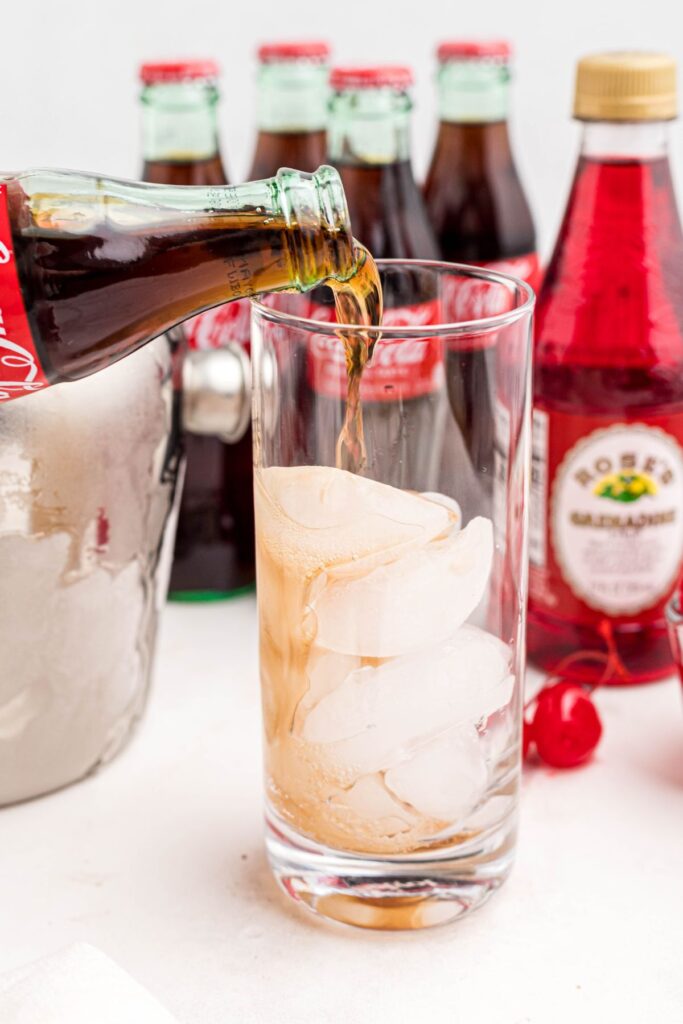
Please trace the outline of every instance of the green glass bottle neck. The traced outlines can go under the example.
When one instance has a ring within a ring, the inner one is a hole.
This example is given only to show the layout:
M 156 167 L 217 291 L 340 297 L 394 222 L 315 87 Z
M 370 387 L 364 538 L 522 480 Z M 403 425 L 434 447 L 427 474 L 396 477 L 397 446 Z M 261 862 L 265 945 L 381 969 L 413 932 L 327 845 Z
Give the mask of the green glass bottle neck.
M 205 159 L 217 155 L 219 148 L 216 115 L 218 92 L 214 84 L 206 81 L 158 84 L 145 87 L 141 97 L 143 116 L 143 153 L 145 161 L 181 161 Z
M 331 101 L 328 131 L 328 156 L 336 163 L 385 164 L 408 160 L 410 156 L 410 124 L 412 101 L 407 93 L 390 88 L 365 89 L 350 89 L 335 93 Z
M 317 132 L 324 129 L 327 117 L 328 83 L 329 68 L 325 63 L 297 60 L 272 63 L 264 63 L 259 66 L 257 89 L 257 124 L 259 131 L 282 133 Z
M 508 65 L 495 62 L 466 59 L 445 61 L 438 68 L 438 93 L 439 117 L 442 122 L 459 123 L 483 123 L 504 121 L 508 118 L 510 71 Z

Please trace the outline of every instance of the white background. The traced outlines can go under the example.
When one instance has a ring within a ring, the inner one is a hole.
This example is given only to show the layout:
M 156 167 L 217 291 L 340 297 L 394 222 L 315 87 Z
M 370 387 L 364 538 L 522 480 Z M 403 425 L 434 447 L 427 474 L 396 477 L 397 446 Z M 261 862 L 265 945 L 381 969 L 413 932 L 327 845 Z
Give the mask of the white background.
M 508 882 L 485 906 L 460 923 L 419 933 L 369 933 L 324 923 L 279 894 L 270 878 L 263 851 L 255 602 L 252 596 L 211 605 L 168 605 L 164 617 L 149 712 L 129 748 L 101 773 L 58 794 L 0 811 L 0 974 L 77 941 L 93 943 L 153 993 L 184 1024 L 680 1024 L 683 1019 L 681 952 L 683 833 L 683 713 L 679 680 L 654 685 L 599 690 L 595 695 L 605 734 L 592 762 L 572 772 L 530 767 L 525 770 L 517 862 Z M 102 1014 L 78 1019 L 100 1024 Z M 129 1018 L 119 1024 L 146 1024 Z
M 683 6 L 679 0 L 577 0 L 549 3 L 543 0 L 350 0 L 338 5 L 319 0 L 115 0 L 3 0 L 1 28 L 3 41 L 0 81 L 2 100 L 2 170 L 14 170 L 37 166 L 59 166 L 136 177 L 140 167 L 136 69 L 141 60 L 202 56 L 218 58 L 223 68 L 223 102 L 220 115 L 224 150 L 232 181 L 241 180 L 247 172 L 253 143 L 254 51 L 259 42 L 276 38 L 327 38 L 333 45 L 336 62 L 399 62 L 412 64 L 417 76 L 414 150 L 416 170 L 422 175 L 430 153 L 435 128 L 434 49 L 437 40 L 459 36 L 510 37 L 516 50 L 513 125 L 518 160 L 536 217 L 544 256 L 552 243 L 565 200 L 576 155 L 579 131 L 569 120 L 575 60 L 581 55 L 594 50 L 632 48 L 666 49 L 683 63 Z M 683 181 L 683 128 L 673 128 L 676 180 Z

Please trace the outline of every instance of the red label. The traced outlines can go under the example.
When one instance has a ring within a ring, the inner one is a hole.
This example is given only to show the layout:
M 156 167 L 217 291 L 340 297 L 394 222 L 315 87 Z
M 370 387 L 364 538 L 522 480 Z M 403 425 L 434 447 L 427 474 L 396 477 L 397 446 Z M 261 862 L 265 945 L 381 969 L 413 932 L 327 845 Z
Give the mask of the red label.
M 664 605 L 679 578 L 683 548 L 683 413 L 676 411 L 669 415 L 616 420 L 598 415 L 578 415 L 556 412 L 537 404 L 533 417 L 532 474 L 530 501 L 530 598 L 536 606 L 574 621 L 589 624 L 606 615 L 624 622 L 642 623 L 662 618 Z
M 245 346 L 248 342 L 250 337 L 251 303 L 245 299 L 239 299 L 211 309 L 185 322 L 184 328 L 189 348 L 195 350 L 210 350 L 224 346 L 233 341 Z
M 528 284 L 537 292 L 541 282 L 541 269 L 537 252 L 533 252 L 517 256 L 480 264 L 475 264 L 497 272 L 508 274 L 519 278 Z
M 444 322 L 462 323 L 468 321 L 476 321 L 510 312 L 515 308 L 515 298 L 509 291 L 501 286 L 495 286 L 485 279 L 457 277 L 447 277 L 444 281 L 443 297 L 444 307 L 443 314 Z M 518 277 L 536 290 L 540 284 L 540 268 L 537 253 L 532 253 L 503 260 L 470 264 L 473 266 Z M 493 346 L 496 341 L 496 334 L 476 334 L 476 328 L 473 336 L 462 336 L 447 340 L 447 348 L 462 350 L 479 349 Z
M 0 185 L 0 403 L 19 397 L 24 393 L 38 390 L 50 384 L 40 364 L 24 305 L 17 273 L 7 203 L 7 185 Z
M 444 373 L 443 363 L 444 349 L 440 338 L 381 338 L 377 341 L 371 360 L 364 372 L 361 382 L 361 398 L 371 402 L 407 400 L 432 393 L 441 387 Z M 308 383 L 315 392 L 328 397 L 341 398 L 346 397 L 347 378 L 343 344 L 335 335 L 313 335 L 309 344 L 307 366 Z M 426 327 L 439 322 L 439 301 L 432 301 L 384 311 L 383 325 L 390 327 Z M 310 308 L 309 317 L 322 322 L 336 322 L 334 305 L 317 305 Z

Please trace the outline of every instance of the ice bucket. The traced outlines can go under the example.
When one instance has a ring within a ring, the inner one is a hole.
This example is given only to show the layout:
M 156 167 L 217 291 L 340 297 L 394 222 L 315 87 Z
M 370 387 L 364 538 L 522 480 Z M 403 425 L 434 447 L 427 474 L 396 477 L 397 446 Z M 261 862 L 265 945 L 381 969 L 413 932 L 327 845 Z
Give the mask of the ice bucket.
M 174 508 L 181 462 L 174 397 L 172 344 L 162 337 L 125 360 L 88 379 L 51 388 L 0 409 L 0 805 L 35 797 L 75 782 L 111 759 L 126 743 L 145 706 L 152 668 L 159 612 L 166 591 L 174 531 Z

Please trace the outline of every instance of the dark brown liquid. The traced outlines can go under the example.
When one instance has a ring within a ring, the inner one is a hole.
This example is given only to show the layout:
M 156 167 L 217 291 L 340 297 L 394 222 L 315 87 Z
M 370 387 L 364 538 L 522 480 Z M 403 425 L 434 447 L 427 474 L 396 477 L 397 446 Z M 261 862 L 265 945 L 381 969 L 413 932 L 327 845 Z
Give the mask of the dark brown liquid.
M 530 210 L 517 172 L 510 146 L 507 123 L 503 121 L 490 123 L 441 123 L 424 190 L 428 212 L 444 259 L 455 262 L 485 263 L 532 252 L 536 248 L 535 232 Z
M 169 589 L 170 595 L 177 598 L 221 596 L 254 584 L 255 577 L 252 434 L 250 425 L 245 435 L 237 444 L 226 445 L 220 438 L 184 433 L 186 471 L 177 528 L 174 556 Z M 187 185 L 225 185 L 227 179 L 220 155 L 216 154 L 211 158 L 200 160 L 145 161 L 143 179 L 158 184 Z M 250 342 L 247 337 L 242 340 L 246 347 Z
M 291 228 L 282 217 L 264 218 L 261 211 L 181 214 L 169 209 L 168 219 L 152 225 L 148 206 L 127 203 L 125 227 L 113 220 L 118 210 L 113 203 L 112 215 L 81 234 L 75 232 L 72 218 L 66 227 L 59 222 L 61 196 L 52 207 L 44 196 L 34 211 L 17 182 L 8 185 L 14 243 L 23 297 L 41 362 L 51 382 L 75 379 L 104 368 L 194 313 L 237 297 L 282 288 L 296 278 Z M 301 231 L 301 241 L 307 251 L 303 262 L 308 266 L 349 266 L 350 258 L 335 247 L 348 244 L 337 235 L 329 238 L 324 231 Z M 83 218 L 92 216 L 94 198 L 88 195 L 82 201 Z M 69 197 L 71 213 L 79 197 Z
M 325 162 L 326 140 L 325 131 L 308 132 L 259 132 L 252 164 L 248 180 L 257 180 L 274 176 L 280 168 L 287 167 L 311 173 Z
M 405 160 L 394 163 L 368 166 L 359 164 L 334 162 L 342 179 L 349 209 L 354 236 L 378 259 L 440 259 L 438 242 L 430 224 L 424 201 L 414 179 L 410 162 Z
M 216 154 L 210 157 L 199 159 L 182 159 L 146 160 L 143 167 L 142 180 L 149 183 L 193 186 L 214 185 L 226 185 L 228 181 L 220 155 Z
M 353 423 L 360 397 L 352 389 L 359 388 L 364 363 L 371 354 L 360 339 L 356 351 L 346 353 L 349 375 L 349 397 L 343 411 L 337 400 L 313 393 L 307 385 L 302 389 L 302 402 L 310 420 L 315 423 L 314 436 L 311 442 L 315 461 L 352 468 L 366 464 L 365 438 L 369 440 L 372 451 L 382 458 L 381 479 L 395 486 L 415 486 L 420 477 L 417 466 L 426 466 L 431 462 L 432 428 L 437 416 L 438 394 L 400 400 L 362 403 L 362 423 Z M 423 199 L 414 179 L 410 162 L 406 161 L 372 166 L 334 161 L 343 182 L 355 237 L 378 259 L 439 259 L 438 247 L 427 217 Z M 386 299 L 386 308 L 408 307 L 433 298 L 424 294 L 417 281 L 402 274 Z M 337 319 L 352 323 L 349 308 L 342 309 L 337 301 Z M 320 290 L 315 300 L 323 304 L 332 300 Z M 348 442 L 348 437 L 357 437 L 355 449 Z M 371 458 L 366 471 L 373 476 Z M 344 446 L 337 440 L 340 436 L 347 438 Z
M 536 247 L 535 230 L 530 210 L 515 166 L 506 121 L 487 123 L 441 123 L 424 190 L 429 215 L 437 237 L 443 260 L 482 264 L 534 252 Z M 451 410 L 461 432 L 474 469 L 490 495 L 493 481 L 494 444 L 493 375 L 495 360 L 487 350 L 464 351 L 460 348 L 446 351 L 446 376 Z

